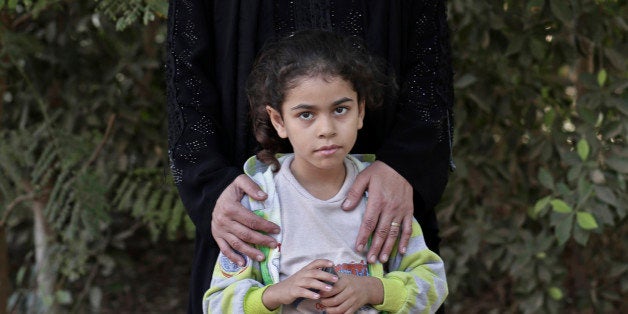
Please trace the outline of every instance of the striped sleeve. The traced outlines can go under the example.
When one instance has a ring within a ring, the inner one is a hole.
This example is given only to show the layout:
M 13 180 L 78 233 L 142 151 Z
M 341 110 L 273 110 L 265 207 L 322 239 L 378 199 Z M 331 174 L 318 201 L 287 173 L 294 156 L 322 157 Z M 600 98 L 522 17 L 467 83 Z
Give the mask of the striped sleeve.
M 441 306 L 448 294 L 444 263 L 439 256 L 427 248 L 422 233 L 420 225 L 415 219 L 412 226 L 412 235 L 405 255 L 397 254 L 393 255 L 389 265 L 390 272 L 384 275 L 382 281 L 384 288 L 384 303 L 374 306 L 377 310 L 395 313 L 434 313 Z
M 278 313 L 278 310 L 272 311 L 268 310 L 262 303 L 262 295 L 266 287 L 261 283 L 262 279 L 259 263 L 243 255 L 246 261 L 245 265 L 241 267 L 231 261 L 224 255 L 221 252 L 216 263 L 214 270 L 210 287 L 205 294 L 203 298 L 203 314 L 216 313 Z

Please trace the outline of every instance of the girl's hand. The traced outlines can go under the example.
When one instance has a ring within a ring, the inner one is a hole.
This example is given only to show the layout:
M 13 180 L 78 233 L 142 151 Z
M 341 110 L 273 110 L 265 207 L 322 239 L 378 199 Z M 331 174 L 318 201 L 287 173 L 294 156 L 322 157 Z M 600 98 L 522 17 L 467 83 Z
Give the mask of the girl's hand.
M 270 286 L 265 290 L 262 296 L 262 300 L 267 309 L 273 310 L 282 305 L 293 303 L 297 298 L 320 299 L 320 293 L 311 290 L 323 292 L 332 290 L 332 286 L 324 282 L 336 283 L 338 277 L 322 270 L 325 267 L 333 267 L 333 261 L 322 259 L 317 259 L 307 265 L 297 272 L 286 279 Z
M 348 194 L 347 198 L 342 206 L 344 210 L 353 210 L 362 198 L 364 191 L 368 189 L 369 196 L 365 213 L 359 231 L 356 243 L 356 250 L 362 252 L 370 235 L 373 235 L 370 249 L 366 256 L 369 263 L 376 263 L 378 256 L 382 263 L 387 262 L 393 247 L 400 234 L 399 253 L 405 254 L 412 230 L 413 202 L 413 189 L 409 182 L 392 168 L 380 161 L 376 161 L 364 170 L 359 173 Z
M 321 304 L 325 306 L 325 312 L 331 314 L 335 314 L 354 313 L 363 306 L 369 304 L 381 304 L 383 301 L 383 285 L 380 280 L 374 277 L 349 275 L 345 274 L 340 274 L 340 279 L 336 282 L 331 291 L 327 292 L 321 292 Z

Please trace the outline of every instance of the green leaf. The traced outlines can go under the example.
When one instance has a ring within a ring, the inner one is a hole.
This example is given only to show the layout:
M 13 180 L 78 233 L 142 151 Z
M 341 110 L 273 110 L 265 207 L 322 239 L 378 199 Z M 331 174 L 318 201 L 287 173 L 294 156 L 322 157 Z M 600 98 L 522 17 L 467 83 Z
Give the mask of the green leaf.
M 592 230 L 598 228 L 598 225 L 594 217 L 591 213 L 585 212 L 578 212 L 577 215 L 577 222 L 579 226 L 583 229 L 588 230 Z
M 611 157 L 607 159 L 606 160 L 606 164 L 611 168 L 621 173 L 628 173 L 628 158 L 622 157 Z
M 596 111 L 586 107 L 582 106 L 578 107 L 580 108 L 577 108 L 578 113 L 583 120 L 587 123 L 591 125 L 595 125 L 598 119 L 598 114 Z M 600 97 L 591 97 L 590 100 L 595 102 L 596 103 L 602 103 L 603 99 Z
M 550 202 L 554 211 L 560 213 L 571 213 L 573 210 L 568 204 L 563 201 L 559 199 L 555 199 Z
M 572 235 L 575 242 L 584 247 L 586 247 L 591 232 L 582 228 L 575 228 L 573 229 L 573 233 Z
M 590 148 L 588 143 L 585 138 L 583 138 L 579 140 L 577 144 L 577 151 L 582 161 L 585 161 L 587 158 L 590 152 Z
M 548 44 L 544 41 L 539 40 L 535 39 L 531 39 L 529 42 L 530 53 L 531 52 L 535 59 L 539 60 L 543 60 L 545 58 L 546 50 L 546 44 Z
M 185 215 L 185 209 L 181 201 L 177 200 L 172 211 L 170 219 L 166 227 L 166 235 L 169 240 L 175 239 L 177 231 L 178 231 L 181 225 L 182 220 Z
M 477 81 L 477 79 L 475 75 L 467 73 L 468 74 L 465 74 L 454 82 L 454 87 L 457 89 L 462 89 L 467 87 L 471 85 Z
M 577 165 L 573 166 L 568 170 L 567 174 L 567 178 L 568 182 L 572 182 L 577 180 L 577 179 L 581 177 L 582 169 L 582 164 Z
M 564 218 L 560 220 L 556 227 L 555 232 L 555 237 L 557 238 L 559 245 L 562 245 L 566 243 L 569 238 L 570 238 L 573 224 L 573 216 L 574 215 L 570 214 L 569 215 L 565 215 Z
M 561 21 L 565 24 L 570 25 L 572 22 L 573 15 L 568 1 L 562 0 L 551 0 L 550 4 L 550 8 L 553 14 Z
M 541 168 L 539 169 L 538 178 L 540 183 L 545 187 L 551 190 L 555 189 L 554 188 L 554 180 L 550 172 L 545 168 Z
M 168 12 L 168 1 L 158 0 L 147 0 L 146 2 L 149 8 L 155 12 L 158 16 L 162 17 L 166 17 Z
M 21 267 L 20 267 L 15 278 L 17 284 L 20 285 L 23 283 L 24 275 L 25 277 L 26 269 L 28 267 L 23 266 Z
M 619 110 L 622 114 L 627 115 L 628 115 L 628 100 L 622 98 L 616 97 L 608 97 L 605 99 L 607 107 L 614 107 Z
M 16 7 L 18 0 L 8 0 L 8 8 L 14 10 Z M 5 2 L 4 0 L 3 3 Z
M 535 203 L 532 215 L 533 218 L 536 218 L 541 211 L 549 204 L 551 197 L 552 196 L 547 196 L 543 198 L 542 198 Z
M 607 79 L 607 73 L 605 69 L 602 69 L 598 72 L 597 79 L 598 84 L 600 87 L 604 86 L 605 83 Z
M 556 116 L 556 111 L 553 109 L 555 108 L 550 108 L 544 115 L 544 124 L 549 128 L 552 126 Z
M 72 296 L 70 292 L 67 290 L 58 290 L 57 292 L 56 290 L 55 296 L 56 300 L 61 304 L 71 304 L 72 300 Z
M 608 204 L 618 207 L 618 203 L 617 198 L 613 192 L 611 188 L 603 186 L 595 186 L 594 188 L 597 198 Z
M 555 301 L 560 301 L 563 297 L 564 296 L 562 290 L 559 288 L 555 286 L 553 286 L 548 289 L 548 293 L 552 299 L 557 300 Z
M 622 132 L 623 128 L 622 122 L 618 121 L 612 121 L 614 122 L 607 123 L 602 126 L 602 130 L 601 131 L 603 135 L 604 138 L 609 138 L 618 136 Z
M 510 38 L 507 49 L 506 48 L 505 56 L 509 56 L 520 52 L 523 46 L 524 42 L 523 40 L 523 36 L 513 36 L 515 37 Z

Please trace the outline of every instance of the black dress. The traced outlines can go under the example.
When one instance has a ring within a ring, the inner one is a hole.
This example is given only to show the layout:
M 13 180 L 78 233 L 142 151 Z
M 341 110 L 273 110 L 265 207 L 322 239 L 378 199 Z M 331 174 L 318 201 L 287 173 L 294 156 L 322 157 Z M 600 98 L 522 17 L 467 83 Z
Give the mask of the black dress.
M 433 208 L 440 199 L 448 179 L 448 168 L 454 165 L 451 161 L 451 143 L 453 91 L 449 38 L 444 1 L 351 0 L 347 1 L 319 0 L 266 0 L 250 1 L 170 0 L 168 21 L 167 74 L 169 128 L 169 152 L 172 173 L 183 202 L 196 228 L 195 254 L 191 280 L 189 313 L 201 313 L 202 297 L 209 285 L 218 249 L 211 235 L 211 213 L 218 196 L 242 171 L 243 162 L 255 152 L 257 145 L 251 131 L 244 85 L 257 53 L 267 40 L 305 28 L 317 28 L 362 37 L 370 51 L 388 61 L 397 78 L 401 89 L 398 98 L 387 102 L 379 112 L 367 112 L 364 127 L 360 132 L 353 152 L 376 153 L 377 158 L 393 168 L 411 183 L 414 189 L 415 216 L 422 226 L 427 245 L 438 253 L 438 226 Z

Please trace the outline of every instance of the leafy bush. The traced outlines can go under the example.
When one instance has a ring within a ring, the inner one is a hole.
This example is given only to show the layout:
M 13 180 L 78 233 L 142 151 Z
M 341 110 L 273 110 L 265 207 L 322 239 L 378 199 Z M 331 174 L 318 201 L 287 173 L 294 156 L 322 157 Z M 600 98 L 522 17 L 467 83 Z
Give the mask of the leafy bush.
M 528 313 L 570 311 L 601 312 L 618 311 L 626 297 L 626 254 L 623 242 L 627 229 L 625 223 L 628 195 L 626 188 L 628 169 L 628 100 L 624 91 L 628 85 L 625 56 L 619 52 L 626 51 L 628 5 L 620 1 L 494 1 L 452 0 L 449 5 L 456 78 L 456 136 L 454 156 L 458 169 L 452 176 L 439 211 L 444 240 L 442 248 L 452 292 L 447 304 L 455 312 L 486 312 L 490 310 Z

